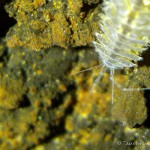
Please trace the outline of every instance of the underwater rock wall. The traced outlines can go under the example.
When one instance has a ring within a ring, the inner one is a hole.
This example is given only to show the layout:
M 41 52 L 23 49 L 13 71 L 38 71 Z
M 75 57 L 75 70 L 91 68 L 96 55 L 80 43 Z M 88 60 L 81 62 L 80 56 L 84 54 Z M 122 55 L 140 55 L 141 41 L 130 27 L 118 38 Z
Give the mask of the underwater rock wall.
M 93 39 L 94 33 L 99 30 L 99 25 L 98 27 L 99 19 L 98 15 L 100 8 L 100 0 L 93 1 L 89 0 L 84 1 L 82 0 L 56 0 L 52 1 L 40 0 L 36 0 L 32 1 L 28 0 L 16 0 L 8 4 L 6 8 L 7 12 L 8 12 L 10 17 L 14 17 L 17 21 L 16 25 L 11 28 L 7 34 L 7 43 L 9 47 L 13 47 L 22 46 L 30 48 L 34 50 L 39 50 L 49 48 L 54 45 L 60 46 L 65 48 L 70 47 L 85 46 L 90 45 Z
M 111 82 L 109 79 L 109 71 L 104 74 L 100 82 L 99 81 L 91 94 L 91 89 L 95 80 L 100 72 L 101 66 L 95 68 L 85 72 L 77 73 L 85 69 L 101 64 L 98 57 L 93 48 L 91 43 L 94 38 L 94 33 L 99 30 L 99 21 L 102 4 L 100 0 L 43 0 L 16 0 L 8 2 L 4 0 L 3 3 L 6 7 L 7 11 L 11 17 L 15 18 L 16 23 L 13 27 L 11 24 L 6 36 L 1 36 L 0 43 L 0 149 L 5 150 L 50 150 L 67 150 L 74 149 L 78 150 L 125 149 L 149 149 L 150 137 L 150 125 L 149 121 L 150 99 L 150 95 L 149 91 L 123 92 L 115 86 L 114 104 L 111 103 Z M 150 87 L 150 65 L 149 60 L 150 54 L 147 50 L 143 55 L 144 61 L 140 63 L 136 70 L 132 69 L 129 70 L 116 72 L 115 79 L 125 87 Z

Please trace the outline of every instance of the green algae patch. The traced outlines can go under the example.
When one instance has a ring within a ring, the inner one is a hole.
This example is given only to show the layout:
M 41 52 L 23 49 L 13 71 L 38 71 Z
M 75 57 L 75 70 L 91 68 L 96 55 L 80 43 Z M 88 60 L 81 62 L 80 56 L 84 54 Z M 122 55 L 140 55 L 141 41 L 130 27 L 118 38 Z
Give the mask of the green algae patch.
M 20 49 L 22 48 L 16 49 L 12 49 L 10 52 L 9 62 L 7 64 L 8 70 L 11 70 L 14 74 L 20 71 L 23 72 L 24 76 L 26 79 L 26 85 L 29 89 L 29 95 L 33 97 L 35 97 L 35 99 L 39 99 L 41 97 L 50 97 L 50 99 L 52 99 L 58 96 L 58 93 L 65 93 L 67 89 L 67 86 L 72 82 L 68 77 L 68 70 L 71 66 L 73 64 L 71 64 L 76 58 L 76 54 L 68 50 L 62 49 L 57 47 L 53 47 L 53 48 L 38 52 L 34 51 L 30 49 Z
M 5 49 L 2 61 L 6 66 L 0 68 L 0 128 L 0 149 L 27 149 L 38 146 L 46 141 L 50 141 L 51 138 L 57 134 L 61 134 L 64 130 L 63 124 L 66 113 L 70 106 L 72 102 L 72 96 L 71 92 L 73 84 L 72 79 L 68 77 L 69 71 L 72 65 L 72 63 L 76 58 L 77 54 L 69 50 L 62 49 L 57 47 L 53 47 L 53 48 L 43 51 L 38 52 L 27 49 Z
M 61 0 L 47 1 L 43 0 L 29 1 L 30 0 L 24 1 L 16 0 L 8 4 L 6 8 L 10 16 L 15 18 L 17 22 L 16 25 L 11 28 L 7 34 L 6 40 L 9 47 L 17 47 L 22 46 L 31 48 L 34 50 L 39 50 L 48 48 L 54 45 L 60 46 L 66 48 L 70 47 L 83 46 L 90 45 L 93 40 L 95 32 L 99 30 L 99 19 L 98 15 L 100 10 L 100 0 L 95 1 L 93 2 L 89 0 L 86 1 L 80 0 L 75 1 L 71 0 L 65 1 Z
M 144 66 L 140 67 L 134 71 L 133 70 L 129 73 L 128 77 L 128 81 L 122 86 L 129 88 L 135 88 L 135 91 L 122 91 L 121 96 L 117 96 L 115 93 L 116 97 L 116 102 L 113 107 L 112 110 L 112 116 L 113 118 L 122 122 L 126 125 L 131 126 L 129 127 L 134 127 L 134 126 L 143 124 L 146 120 L 148 116 L 148 111 L 149 106 L 146 106 L 150 103 L 148 103 L 149 99 L 149 95 L 147 90 L 138 91 L 138 89 L 143 88 L 149 88 L 150 86 L 150 70 L 148 67 Z
M 129 125 L 127 126 L 134 127 L 135 125 L 139 125 L 141 124 L 146 120 L 147 116 L 147 110 L 145 98 L 143 96 L 140 92 L 126 92 L 119 98 L 118 98 L 117 102 L 112 109 L 112 115 L 114 119 L 118 120 L 124 124 Z
M 8 109 L 12 110 L 10 109 L 15 109 L 19 107 L 19 106 L 23 100 L 23 96 L 25 92 L 25 89 L 23 85 L 23 80 L 19 79 L 18 81 L 18 79 L 14 79 L 8 76 L 4 76 L 6 77 L 1 78 L 3 77 L 0 78 L 0 108 Z

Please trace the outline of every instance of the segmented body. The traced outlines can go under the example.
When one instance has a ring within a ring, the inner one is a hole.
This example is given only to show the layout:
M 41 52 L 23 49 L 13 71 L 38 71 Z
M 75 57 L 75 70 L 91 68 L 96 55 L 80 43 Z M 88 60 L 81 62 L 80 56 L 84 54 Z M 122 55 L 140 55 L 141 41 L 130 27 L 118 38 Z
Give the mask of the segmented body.
M 101 14 L 102 22 L 100 26 L 101 26 L 102 33 L 96 33 L 96 36 L 98 41 L 97 42 L 93 42 L 98 53 L 100 58 L 105 66 L 109 69 L 121 69 L 125 67 L 132 67 L 136 65 L 134 62 L 141 60 L 143 59 L 138 55 L 145 50 L 146 50 L 145 46 L 147 46 L 147 45 L 150 40 L 149 35 L 150 37 L 150 1 L 148 0 L 147 1 L 141 0 L 111 0 L 109 1 L 105 1 L 103 11 L 104 9 L 104 14 Z
M 103 13 L 101 14 L 101 18 L 102 20 L 100 24 L 101 29 L 101 33 L 96 33 L 97 41 L 94 41 L 93 43 L 98 54 L 103 64 L 103 68 L 96 82 L 100 79 L 105 70 L 105 69 L 109 69 L 111 73 L 111 77 L 110 77 L 113 82 L 112 93 L 112 100 L 113 102 L 114 84 L 115 84 L 119 87 L 121 86 L 115 82 L 114 79 L 114 70 L 118 69 L 122 69 L 126 67 L 130 68 L 131 67 L 136 66 L 136 62 L 143 59 L 140 55 L 141 53 L 147 49 L 148 44 L 150 41 L 150 0 L 109 0 L 105 1 L 104 2 Z

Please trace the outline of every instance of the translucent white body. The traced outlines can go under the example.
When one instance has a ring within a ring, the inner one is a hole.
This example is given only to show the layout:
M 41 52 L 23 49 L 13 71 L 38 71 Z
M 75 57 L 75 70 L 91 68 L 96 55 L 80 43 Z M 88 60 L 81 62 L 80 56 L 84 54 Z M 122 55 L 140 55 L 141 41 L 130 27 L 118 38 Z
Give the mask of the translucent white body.
M 104 1 L 103 14 L 101 14 L 101 18 L 102 20 L 100 24 L 101 30 L 101 32 L 95 34 L 97 39 L 98 40 L 93 42 L 95 49 L 103 63 L 103 67 L 98 78 L 96 79 L 95 84 L 96 84 L 103 74 L 106 69 L 109 69 L 111 73 L 110 74 L 110 79 L 111 79 L 113 83 L 112 92 L 112 101 L 113 103 L 114 84 L 115 84 L 124 91 L 141 90 L 150 89 L 148 88 L 130 89 L 122 88 L 119 84 L 114 81 L 114 70 L 118 69 L 122 69 L 128 67 L 128 68 L 136 66 L 136 62 L 141 60 L 144 59 L 138 55 L 144 51 L 145 51 L 147 46 L 150 41 L 150 3 L 149 3 L 145 0 L 111 0 L 107 1 Z

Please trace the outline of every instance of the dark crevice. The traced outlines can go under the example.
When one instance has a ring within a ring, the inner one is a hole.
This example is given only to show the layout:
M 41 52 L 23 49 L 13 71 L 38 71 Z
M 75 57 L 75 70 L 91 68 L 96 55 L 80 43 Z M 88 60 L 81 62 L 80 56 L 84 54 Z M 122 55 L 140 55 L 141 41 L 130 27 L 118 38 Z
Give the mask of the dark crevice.
M 94 10 L 96 8 L 98 4 L 102 3 L 102 0 L 97 4 L 98 3 L 89 5 L 86 3 L 84 3 L 82 9 L 81 7 L 81 12 L 84 12 L 84 16 L 83 19 L 86 18 L 87 14 L 88 16 L 89 11 Z
M 144 127 L 149 128 L 150 128 L 150 91 L 149 90 L 145 90 L 144 92 L 144 96 L 146 99 L 147 115 L 147 118 L 143 124 Z
M 147 50 L 142 53 L 141 56 L 143 59 L 142 61 L 138 61 L 138 66 L 150 66 L 150 60 L 149 62 L 150 54 L 150 47 L 148 47 Z
M 25 94 L 23 97 L 23 102 L 22 100 L 19 106 L 22 108 L 29 107 L 31 104 L 29 99 Z
M 11 26 L 12 27 L 15 23 L 16 25 L 16 23 L 15 19 L 9 17 L 9 14 L 6 12 L 5 7 L 6 3 L 10 2 L 11 1 L 6 2 L 8 1 L 2 0 L 0 3 L 0 23 L 1 21 L 0 26 L 0 38 L 4 38 L 5 37 L 7 33 Z

